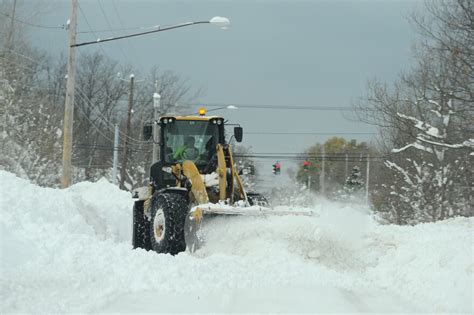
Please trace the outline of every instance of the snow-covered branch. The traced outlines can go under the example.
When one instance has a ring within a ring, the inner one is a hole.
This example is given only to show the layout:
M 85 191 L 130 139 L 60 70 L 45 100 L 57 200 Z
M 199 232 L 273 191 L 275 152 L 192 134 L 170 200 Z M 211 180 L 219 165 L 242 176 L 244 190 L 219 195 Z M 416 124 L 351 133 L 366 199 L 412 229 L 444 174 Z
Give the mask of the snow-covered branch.
M 419 136 L 418 135 L 417 140 L 427 143 L 437 146 L 443 147 L 445 148 L 458 149 L 466 147 L 469 147 L 469 144 L 470 142 L 472 147 L 472 142 L 466 141 L 462 143 L 458 144 L 451 144 L 438 142 L 429 140 L 421 136 Z
M 421 144 L 417 142 L 413 142 L 415 143 L 411 143 L 401 148 L 397 149 L 392 149 L 391 152 L 394 153 L 399 153 L 411 147 L 428 152 L 429 153 L 434 153 L 432 149 Z
M 413 187 L 415 187 L 415 185 L 411 179 L 409 174 L 407 170 L 404 169 L 395 163 L 387 160 L 383 163 L 389 168 L 397 170 L 400 174 L 402 174 L 406 183 Z
M 403 118 L 411 121 L 415 123 L 414 127 L 432 137 L 442 139 L 446 136 L 440 134 L 439 129 L 426 122 L 424 122 L 414 117 L 405 115 L 401 113 L 398 112 L 397 115 L 401 118 Z

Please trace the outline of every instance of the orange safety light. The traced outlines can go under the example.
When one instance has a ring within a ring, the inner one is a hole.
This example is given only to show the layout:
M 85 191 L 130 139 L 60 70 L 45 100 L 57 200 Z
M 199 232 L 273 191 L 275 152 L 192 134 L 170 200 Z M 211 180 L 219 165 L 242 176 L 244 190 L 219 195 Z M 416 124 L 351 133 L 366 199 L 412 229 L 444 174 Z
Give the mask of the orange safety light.
M 204 108 L 200 108 L 198 112 L 200 116 L 204 116 L 206 113 L 206 109 Z

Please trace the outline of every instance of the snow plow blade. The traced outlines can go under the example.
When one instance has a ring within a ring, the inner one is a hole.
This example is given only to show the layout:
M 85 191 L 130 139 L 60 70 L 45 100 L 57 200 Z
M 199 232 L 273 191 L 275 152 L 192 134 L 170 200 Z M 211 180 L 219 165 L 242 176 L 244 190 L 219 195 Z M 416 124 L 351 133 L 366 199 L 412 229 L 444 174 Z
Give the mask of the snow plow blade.
M 229 215 L 259 216 L 285 216 L 289 215 L 294 216 L 317 216 L 313 211 L 300 211 L 280 210 L 276 210 L 271 208 L 258 206 L 241 207 L 231 206 L 225 206 L 217 204 L 206 204 L 193 207 L 190 212 L 191 216 L 195 218 L 199 221 L 202 217 L 202 215 L 210 214 Z

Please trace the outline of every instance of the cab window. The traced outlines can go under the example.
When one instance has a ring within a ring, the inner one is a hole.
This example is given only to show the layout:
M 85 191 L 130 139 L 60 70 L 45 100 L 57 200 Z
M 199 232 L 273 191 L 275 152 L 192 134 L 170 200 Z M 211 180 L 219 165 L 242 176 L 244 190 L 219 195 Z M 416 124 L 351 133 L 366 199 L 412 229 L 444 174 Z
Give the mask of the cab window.
M 164 154 L 165 162 L 170 164 L 183 162 L 185 160 L 192 160 L 198 165 L 205 165 L 215 151 L 219 136 L 218 126 L 207 121 L 174 121 L 173 123 L 169 123 L 163 127 L 164 135 Z

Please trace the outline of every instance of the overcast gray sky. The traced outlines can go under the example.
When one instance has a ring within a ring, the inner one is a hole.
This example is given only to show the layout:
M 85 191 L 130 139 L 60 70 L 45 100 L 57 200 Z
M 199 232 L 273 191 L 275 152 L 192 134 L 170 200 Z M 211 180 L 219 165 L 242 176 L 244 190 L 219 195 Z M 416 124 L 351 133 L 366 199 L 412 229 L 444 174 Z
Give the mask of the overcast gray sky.
M 231 26 L 227 31 L 208 25 L 195 26 L 126 40 L 78 48 L 84 51 L 99 50 L 118 61 L 127 62 L 142 73 L 155 64 L 165 70 L 171 70 L 190 80 L 193 86 L 203 88 L 205 92 L 198 102 L 203 103 L 283 105 L 294 106 L 350 106 L 353 100 L 365 94 L 365 86 L 368 79 L 375 77 L 391 82 L 404 69 L 410 66 L 410 48 L 415 35 L 406 18 L 419 2 L 414 0 L 292 1 L 248 1 L 228 0 L 216 1 L 100 0 L 107 19 L 113 28 L 175 24 L 188 21 L 207 20 L 214 16 L 224 16 L 230 18 Z M 373 132 L 370 126 L 346 120 L 339 111 L 308 111 L 240 109 L 234 111 L 226 110 L 219 113 L 242 125 L 245 131 L 286 132 Z M 253 147 L 254 152 L 298 152 L 319 141 L 323 141 L 330 136 L 276 136 L 243 134 L 245 143 Z M 79 0 L 78 31 L 100 30 L 110 28 L 96 0 Z M 60 25 L 69 17 L 70 0 L 49 0 L 41 6 L 41 24 Z M 66 31 L 33 29 L 36 44 L 53 52 L 65 51 L 67 44 Z M 95 40 L 94 34 L 78 34 L 78 41 Z M 361 140 L 370 140 L 370 135 L 345 136 Z

